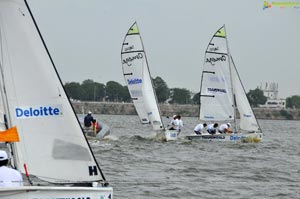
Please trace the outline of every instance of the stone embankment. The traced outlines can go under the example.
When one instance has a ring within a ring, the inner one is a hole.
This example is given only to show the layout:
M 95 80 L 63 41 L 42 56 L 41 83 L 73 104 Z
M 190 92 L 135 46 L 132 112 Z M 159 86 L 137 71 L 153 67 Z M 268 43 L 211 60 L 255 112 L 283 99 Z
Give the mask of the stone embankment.
M 122 115 L 135 115 L 137 114 L 134 107 L 132 103 L 123 103 L 101 102 L 71 102 L 74 108 L 76 113 L 79 114 L 84 112 L 91 111 L 95 114 L 101 114 Z M 300 120 L 300 109 L 286 109 L 264 108 L 253 108 L 254 112 L 257 118 L 260 119 L 286 120 Z M 198 117 L 199 111 L 197 105 L 189 105 L 167 104 L 159 104 L 163 116 L 171 116 L 175 114 L 179 114 L 185 117 Z

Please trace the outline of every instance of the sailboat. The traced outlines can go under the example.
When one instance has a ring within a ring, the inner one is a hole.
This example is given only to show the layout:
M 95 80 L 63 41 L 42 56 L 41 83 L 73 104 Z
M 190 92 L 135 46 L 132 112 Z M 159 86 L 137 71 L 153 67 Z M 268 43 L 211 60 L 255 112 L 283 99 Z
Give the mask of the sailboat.
M 88 199 L 112 199 L 113 189 L 108 184 L 103 173 L 98 164 L 87 140 L 84 135 L 79 122 L 63 87 L 51 57 L 26 0 L 0 0 L 0 94 L 4 112 L 1 116 L 5 120 L 6 132 L 1 132 L 1 141 L 8 143 L 6 150 L 10 155 L 11 166 L 23 174 L 24 186 L 16 187 L 0 188 L 0 198 L 11 199 L 73 198 Z M 2 134 L 2 133 L 12 132 L 18 135 L 18 139 L 12 140 Z
M 200 135 L 190 135 L 186 137 L 191 140 L 196 139 L 218 141 L 234 141 L 257 142 L 261 141 L 263 137 L 263 134 L 248 100 L 237 70 L 229 50 L 226 32 L 224 25 L 215 33 L 209 43 L 205 52 L 205 58 L 200 89 L 200 99 L 199 118 L 201 122 L 209 124 L 210 123 L 234 123 L 234 133 L 228 134 L 216 134 L 212 135 L 204 133 Z M 239 120 L 236 119 L 239 112 Z
M 123 70 L 123 74 L 136 110 L 142 124 L 151 124 L 154 130 L 158 132 L 162 133 L 166 140 L 177 140 L 177 131 L 173 130 L 166 130 L 163 124 L 159 108 L 149 69 L 145 51 L 139 30 L 136 21 L 129 29 L 126 35 L 122 46 L 121 55 L 122 66 Z

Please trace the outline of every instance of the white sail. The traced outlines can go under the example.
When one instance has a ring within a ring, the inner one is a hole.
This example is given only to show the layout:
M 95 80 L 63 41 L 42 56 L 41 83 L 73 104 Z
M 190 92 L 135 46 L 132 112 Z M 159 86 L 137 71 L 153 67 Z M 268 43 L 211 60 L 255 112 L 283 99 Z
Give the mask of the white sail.
M 101 171 L 92 153 L 71 105 L 67 97 L 51 58 L 37 27 L 34 22 L 26 2 L 19 0 L 10 1 L 6 0 L 0 0 L 0 42 L 1 50 L 0 65 L 3 78 L 1 85 L 5 90 L 8 123 L 9 127 L 13 126 L 17 127 L 20 139 L 14 146 L 15 163 L 18 170 L 25 174 L 24 164 L 26 165 L 28 173 L 46 181 L 56 183 L 66 183 L 100 181 L 104 179 Z
M 225 26 L 222 26 L 215 34 L 209 43 L 205 53 L 205 60 L 202 77 L 200 96 L 200 119 L 204 121 L 227 121 L 236 122 L 235 109 L 237 109 L 240 115 L 239 125 L 235 125 L 241 130 L 259 132 L 259 126 L 248 100 L 243 86 L 229 51 Z
M 228 63 L 228 51 L 226 41 L 225 29 L 223 27 L 217 31 L 209 43 L 205 53 L 205 58 L 203 70 L 202 74 L 202 78 L 200 94 L 200 120 L 209 121 L 226 121 L 234 119 L 234 112 L 233 105 L 232 88 L 230 70 Z
M 163 129 L 163 124 L 160 116 L 159 109 L 156 98 L 147 62 L 146 56 L 140 34 L 136 22 L 130 28 L 125 37 L 122 47 L 121 57 L 122 61 L 123 71 L 124 77 L 137 112 L 143 124 L 144 123 L 148 123 L 150 122 L 154 130 L 159 130 Z
M 233 61 L 232 56 L 230 60 L 231 61 L 232 71 L 232 77 L 234 92 L 237 109 L 238 109 L 240 118 L 239 124 L 239 128 L 242 130 L 249 131 L 255 131 L 255 132 L 259 131 L 259 126 L 256 119 L 252 109 L 246 96 L 244 88 L 242 84 L 236 68 Z

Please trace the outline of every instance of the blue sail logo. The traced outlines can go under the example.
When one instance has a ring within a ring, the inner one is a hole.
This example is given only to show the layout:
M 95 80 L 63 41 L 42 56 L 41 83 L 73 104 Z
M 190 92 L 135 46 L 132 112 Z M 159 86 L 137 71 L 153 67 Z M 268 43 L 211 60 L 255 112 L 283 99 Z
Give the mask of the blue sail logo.
M 16 107 L 15 110 L 15 114 L 16 118 L 20 119 L 29 118 L 38 118 L 53 117 L 57 117 L 62 115 L 62 105 L 49 105 L 47 106 L 28 106 Z

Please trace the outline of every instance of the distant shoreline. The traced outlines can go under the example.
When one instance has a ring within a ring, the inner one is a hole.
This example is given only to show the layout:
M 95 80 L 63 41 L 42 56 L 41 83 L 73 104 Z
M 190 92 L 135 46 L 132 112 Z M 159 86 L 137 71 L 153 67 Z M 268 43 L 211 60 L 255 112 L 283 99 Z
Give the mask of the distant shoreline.
M 84 112 L 91 111 L 95 114 L 121 115 L 137 115 L 133 103 L 106 102 L 72 102 L 72 106 L 77 114 L 80 114 Z M 257 118 L 257 119 L 276 120 L 300 120 L 300 109 L 287 109 L 265 108 L 253 108 L 253 110 Z M 171 116 L 175 114 L 179 114 L 185 117 L 198 117 L 199 109 L 198 105 L 190 105 L 168 104 L 159 104 L 163 116 Z

